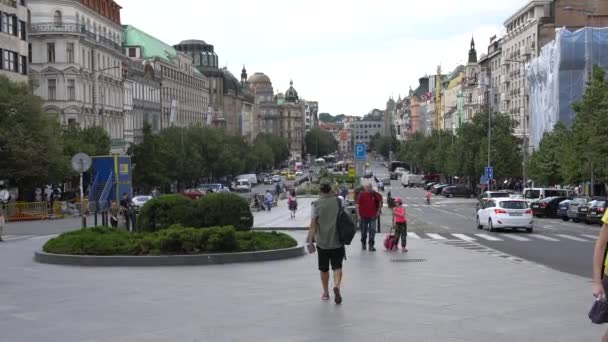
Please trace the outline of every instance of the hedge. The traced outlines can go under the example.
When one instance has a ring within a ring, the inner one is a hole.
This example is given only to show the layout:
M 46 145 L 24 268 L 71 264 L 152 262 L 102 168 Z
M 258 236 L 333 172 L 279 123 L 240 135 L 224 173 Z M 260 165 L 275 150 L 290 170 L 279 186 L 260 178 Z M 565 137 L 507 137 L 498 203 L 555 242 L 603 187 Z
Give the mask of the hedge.
M 211 227 L 206 229 L 186 228 L 179 225 L 175 225 L 170 228 L 154 232 L 131 233 L 113 228 L 101 227 L 88 228 L 64 233 L 59 236 L 49 240 L 43 247 L 43 251 L 48 253 L 78 255 L 177 255 L 225 252 L 255 251 L 288 248 L 296 246 L 297 242 L 289 236 L 283 233 L 271 232 L 236 231 L 233 227 Z
M 175 224 L 180 224 L 187 227 L 197 227 L 232 226 L 241 231 L 250 230 L 253 225 L 253 217 L 249 205 L 245 199 L 233 193 L 212 193 L 195 200 L 179 195 L 163 195 L 148 201 L 142 208 L 137 220 L 137 227 L 139 231 L 155 231 L 167 228 Z

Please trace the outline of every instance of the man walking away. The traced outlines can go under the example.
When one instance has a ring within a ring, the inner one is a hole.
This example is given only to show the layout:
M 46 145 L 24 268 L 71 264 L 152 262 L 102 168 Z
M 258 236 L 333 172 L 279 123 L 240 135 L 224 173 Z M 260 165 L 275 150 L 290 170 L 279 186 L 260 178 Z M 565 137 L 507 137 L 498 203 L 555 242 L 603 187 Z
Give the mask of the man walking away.
M 376 222 L 381 209 L 382 198 L 379 193 L 373 191 L 371 184 L 366 184 L 363 191 L 357 195 L 356 206 L 360 224 L 362 249 L 365 251 L 368 243 L 367 238 L 369 233 L 369 250 L 372 252 L 376 251 L 375 246 L 374 248 L 376 229 Z
M 267 190 L 264 201 L 266 205 L 267 209 L 269 212 L 271 211 L 273 198 L 272 194 L 270 190 Z
M 307 238 L 307 242 L 309 251 L 314 251 L 313 236 L 318 252 L 318 267 L 320 274 L 323 291 L 322 296 L 322 300 L 329 300 L 330 298 L 328 287 L 329 281 L 329 266 L 331 265 L 333 272 L 334 286 L 333 290 L 335 303 L 339 305 L 342 301 L 340 289 L 343 272 L 342 268 L 345 257 L 345 251 L 344 246 L 340 243 L 336 227 L 336 223 L 339 210 L 337 198 L 332 193 L 331 182 L 323 181 L 320 188 L 321 194 L 319 199 L 312 203 L 312 212 L 310 226 Z

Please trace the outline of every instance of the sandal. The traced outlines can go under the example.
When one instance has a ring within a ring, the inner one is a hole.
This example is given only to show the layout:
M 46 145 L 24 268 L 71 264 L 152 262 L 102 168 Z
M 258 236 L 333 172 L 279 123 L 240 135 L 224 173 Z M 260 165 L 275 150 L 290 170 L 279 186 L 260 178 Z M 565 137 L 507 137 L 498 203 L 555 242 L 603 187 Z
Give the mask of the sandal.
M 321 298 L 322 300 L 327 301 L 331 298 L 330 297 L 329 294 L 323 294 Z

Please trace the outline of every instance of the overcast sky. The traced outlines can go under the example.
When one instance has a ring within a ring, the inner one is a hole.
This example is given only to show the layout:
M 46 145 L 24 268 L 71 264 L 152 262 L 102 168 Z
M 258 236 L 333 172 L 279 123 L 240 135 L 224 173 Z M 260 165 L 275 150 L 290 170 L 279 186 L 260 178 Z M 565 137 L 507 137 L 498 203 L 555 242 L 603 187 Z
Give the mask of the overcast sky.
M 503 21 L 525 4 L 525 0 L 272 0 L 219 0 L 211 1 L 189 0 L 173 0 L 168 4 L 166 0 L 116 0 L 123 8 L 121 14 L 122 24 L 130 24 L 172 45 L 186 39 L 200 39 L 214 45 L 221 66 L 227 66 L 238 78 L 244 63 L 250 76 L 255 72 L 263 72 L 269 76 L 276 91 L 285 92 L 291 78 L 301 98 L 319 101 L 319 111 L 335 114 L 362 115 L 374 108 L 384 109 L 389 96 L 405 95 L 410 87 L 416 88 L 420 76 L 435 73 L 438 64 L 446 73 L 467 61 L 470 38 L 474 36 L 479 56 L 486 51 L 490 36 L 503 34 Z

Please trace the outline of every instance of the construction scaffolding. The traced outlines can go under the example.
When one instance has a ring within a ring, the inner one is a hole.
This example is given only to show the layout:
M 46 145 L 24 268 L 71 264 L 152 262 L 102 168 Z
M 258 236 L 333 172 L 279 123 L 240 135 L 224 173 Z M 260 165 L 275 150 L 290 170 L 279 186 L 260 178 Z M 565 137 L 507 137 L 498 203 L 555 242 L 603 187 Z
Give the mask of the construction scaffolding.
M 526 77 L 529 87 L 529 139 L 531 148 L 537 148 L 544 133 L 552 130 L 557 122 L 561 122 L 567 127 L 571 127 L 573 121 L 576 114 L 572 108 L 572 104 L 580 100 L 593 65 L 597 65 L 608 71 L 608 28 L 600 28 L 586 27 L 573 32 L 563 28 L 556 30 L 556 39 L 543 47 L 539 56 L 526 67 Z

